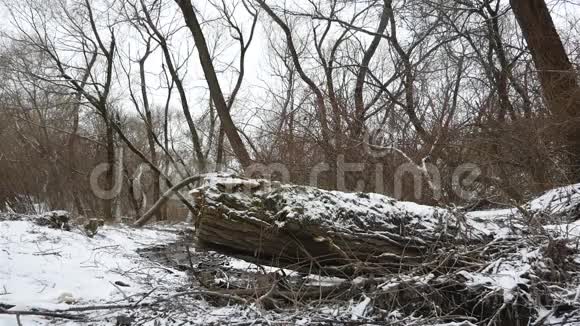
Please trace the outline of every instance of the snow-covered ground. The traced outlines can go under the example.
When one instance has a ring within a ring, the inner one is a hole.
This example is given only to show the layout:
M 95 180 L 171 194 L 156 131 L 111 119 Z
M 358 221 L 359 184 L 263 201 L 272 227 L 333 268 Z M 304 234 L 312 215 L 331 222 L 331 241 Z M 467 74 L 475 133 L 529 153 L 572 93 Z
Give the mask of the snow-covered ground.
M 283 314 L 264 312 L 252 306 L 240 306 L 234 301 L 224 306 L 215 306 L 201 297 L 180 295 L 188 291 L 196 290 L 186 272 L 141 256 L 138 250 L 163 245 L 178 246 L 179 232 L 185 230 L 189 225 L 155 226 L 140 229 L 124 226 L 105 226 L 92 238 L 87 237 L 80 229 L 74 228 L 71 232 L 39 226 L 29 220 L 14 221 L 0 221 L 0 308 L 22 311 L 40 310 L 64 313 L 71 309 L 82 313 L 85 319 L 81 321 L 23 315 L 19 317 L 22 325 L 116 325 L 117 319 L 125 316 L 134 317 L 135 325 L 215 325 L 243 323 L 249 320 L 261 325 L 272 320 L 283 321 L 289 324 L 309 324 L 308 311 L 302 316 L 295 313 Z M 262 271 L 256 266 L 241 260 L 226 257 L 226 265 L 233 269 L 241 271 Z M 19 325 L 15 315 L 0 314 L 0 326 Z M 170 306 L 122 309 L 126 306 L 148 303 Z M 310 284 L 337 283 L 311 275 Z M 344 311 L 319 308 L 331 316 L 341 315 Z M 180 309 L 172 311 L 171 304 L 176 302 L 182 298 Z M 357 303 L 353 303 L 354 315 L 362 308 Z M 96 305 L 102 305 L 103 309 L 93 310 Z M 266 267 L 266 273 L 277 269 Z M 174 249 L 185 251 L 184 245 Z
M 251 302 L 242 306 L 235 299 L 218 305 L 195 292 L 203 290 L 192 286 L 192 277 L 175 265 L 162 264 L 139 253 L 144 249 L 162 245 L 179 246 L 189 225 L 155 225 L 144 228 L 136 228 L 120 225 L 102 227 L 93 238 L 87 237 L 78 226 L 68 231 L 39 226 L 29 219 L 8 221 L 0 219 L 0 308 L 9 311 L 45 311 L 82 314 L 83 321 L 27 315 L 19 315 L 21 325 L 114 325 L 126 317 L 132 317 L 135 325 L 161 325 L 282 324 L 324 324 L 324 320 L 364 321 L 372 310 L 373 300 L 365 294 L 340 304 L 323 303 L 282 312 L 267 311 Z M 512 237 L 527 226 L 522 209 L 539 218 L 545 213 L 550 216 L 563 215 L 579 201 L 578 185 L 551 191 L 522 208 L 473 212 L 465 214 L 466 224 L 490 236 L 492 246 L 483 247 L 482 251 L 505 248 L 507 253 L 490 262 L 478 271 L 460 271 L 455 274 L 462 277 L 468 287 L 485 288 L 501 295 L 506 305 L 516 302 L 518 297 L 531 295 L 527 289 L 551 283 L 538 281 L 540 272 L 549 274 L 562 268 L 556 258 L 545 259 L 549 254 L 544 244 L 563 239 L 572 256 L 567 263 L 580 265 L 580 256 L 577 249 L 580 232 L 580 222 L 554 219 L 540 226 L 549 241 L 530 246 Z M 580 289 L 577 272 L 567 272 L 567 279 L 558 284 L 547 285 L 552 299 L 557 299 L 557 308 L 546 309 L 539 303 L 537 321 L 545 318 L 539 325 L 553 325 L 564 322 L 570 326 L 580 322 L 559 310 L 576 311 L 580 306 Z M 385 293 L 404 284 L 427 284 L 437 279 L 435 275 L 401 275 L 388 276 L 377 288 Z M 240 260 L 221 256 L 222 262 L 231 270 L 273 272 L 275 268 L 262 269 Z M 342 279 L 322 278 L 312 275 L 305 277 L 307 285 L 335 286 Z M 394 310 L 389 312 L 382 311 L 385 320 L 399 320 L 399 324 L 422 325 Z M 15 314 L 0 314 L 0 326 L 19 325 Z M 214 275 L 216 281 L 230 282 L 228 274 Z M 456 325 L 474 325 L 478 323 L 467 321 Z M 407 210 L 416 209 L 410 204 L 405 204 Z
M 170 229 L 131 229 L 127 227 L 105 227 L 93 238 L 89 238 L 79 230 L 68 232 L 39 226 L 29 221 L 0 221 L 0 303 L 15 305 L 14 310 L 26 310 L 31 308 L 64 309 L 74 306 L 121 302 L 132 296 L 137 297 L 156 287 L 185 282 L 186 278 L 182 272 L 171 270 L 140 257 L 135 250 L 154 244 L 175 241 L 178 235 Z M 42 325 L 46 323 L 45 318 L 22 316 L 23 325 Z M 16 325 L 16 317 L 8 315 L 0 315 L 0 325 Z

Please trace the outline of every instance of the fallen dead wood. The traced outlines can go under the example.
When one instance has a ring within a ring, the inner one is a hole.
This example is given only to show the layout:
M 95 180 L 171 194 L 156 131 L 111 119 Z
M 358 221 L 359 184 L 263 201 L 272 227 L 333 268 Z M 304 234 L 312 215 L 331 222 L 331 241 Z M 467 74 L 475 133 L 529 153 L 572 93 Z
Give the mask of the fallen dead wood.
M 237 295 L 231 293 L 200 290 L 195 291 L 187 291 L 179 292 L 147 302 L 142 302 L 142 300 L 148 297 L 151 293 L 147 293 L 144 297 L 136 303 L 120 304 L 106 304 L 83 306 L 75 306 L 64 309 L 57 309 L 53 310 L 45 309 L 16 310 L 0 308 L 0 314 L 20 316 L 40 316 L 72 320 L 86 320 L 88 317 L 80 312 L 89 312 L 103 310 L 121 310 L 126 309 L 130 310 L 148 307 L 154 307 L 175 299 L 179 297 L 201 295 L 199 296 L 215 297 L 240 303 L 247 303 L 247 300 Z
M 172 187 L 164 193 L 156 203 L 142 216 L 133 224 L 140 227 L 146 224 L 167 200 L 173 195 L 177 195 L 181 196 L 179 190 L 193 183 L 197 182 L 203 178 L 197 175 L 196 176 L 192 176 L 185 179 L 180 182 Z
M 227 254 L 267 264 L 309 272 L 315 271 L 330 275 L 349 276 L 356 274 L 407 270 L 420 266 L 426 259 L 451 242 L 456 245 L 482 240 L 484 236 L 475 230 L 468 230 L 465 224 L 448 210 L 398 201 L 378 194 L 346 193 L 322 190 L 310 187 L 281 185 L 263 180 L 251 180 L 239 178 L 213 176 L 206 178 L 203 186 L 191 192 L 196 201 L 196 236 L 199 243 Z M 454 261 L 454 266 L 460 266 L 461 262 Z
M 36 310 L 18 310 L 14 311 L 10 310 L 4 310 L 0 308 L 0 314 L 15 315 L 18 319 L 20 315 L 21 316 L 40 316 L 56 318 L 74 320 L 83 320 L 87 317 L 83 315 L 62 313 L 50 311 Z

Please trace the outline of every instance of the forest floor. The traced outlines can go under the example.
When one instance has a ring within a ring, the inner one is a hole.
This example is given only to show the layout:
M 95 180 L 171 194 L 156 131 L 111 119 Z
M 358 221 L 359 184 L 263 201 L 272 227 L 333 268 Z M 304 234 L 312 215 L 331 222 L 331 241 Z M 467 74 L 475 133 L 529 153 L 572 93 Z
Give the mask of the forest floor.
M 87 237 L 79 228 L 67 231 L 38 226 L 30 220 L 18 218 L 17 220 L 0 220 L 0 309 L 23 312 L 18 316 L 22 325 L 188 325 L 304 324 L 336 319 L 358 320 L 356 313 L 365 314 L 357 303 L 341 305 L 325 304 L 282 312 L 268 311 L 258 305 L 241 303 L 238 298 L 215 297 L 214 293 L 199 285 L 191 271 L 191 266 L 205 278 L 213 277 L 212 282 L 225 288 L 235 286 L 239 288 L 245 280 L 277 271 L 274 267 L 259 266 L 213 252 L 192 248 L 190 237 L 191 229 L 188 224 L 154 225 L 138 229 L 121 225 L 103 227 L 93 238 Z M 19 325 L 15 314 L 0 314 L 0 325 Z M 324 286 L 323 281 L 331 285 L 341 281 L 310 275 L 309 282 Z
M 33 216 L 0 213 L 0 325 L 234 325 L 515 325 L 512 321 L 521 318 L 521 324 L 544 325 L 580 325 L 580 222 L 546 222 L 536 234 L 517 232 L 519 208 L 473 212 L 466 214 L 471 224 L 488 231 L 494 238 L 482 248 L 456 248 L 464 257 L 479 255 L 478 268 L 467 268 L 439 274 L 415 272 L 392 275 L 372 275 L 350 280 L 295 272 L 254 264 L 235 258 L 193 247 L 193 230 L 189 224 L 155 224 L 142 228 L 134 228 L 120 224 L 103 226 L 94 237 L 88 237 L 80 227 L 74 227 L 69 231 L 37 225 Z M 491 310 L 478 316 L 472 311 L 463 313 L 448 304 L 462 291 L 476 302 L 472 309 Z M 554 194 L 548 194 L 528 204 L 526 209 L 532 212 L 554 202 Z M 465 287 L 445 297 L 441 285 L 460 278 Z M 260 284 L 285 295 L 284 303 L 267 298 L 274 291 L 258 292 Z M 507 315 L 514 319 L 507 323 L 501 322 Z M 434 306 L 432 315 L 424 313 Z M 483 261 L 483 252 L 491 253 Z M 437 289 L 437 295 L 430 294 L 431 289 Z M 417 291 L 421 295 L 409 296 Z

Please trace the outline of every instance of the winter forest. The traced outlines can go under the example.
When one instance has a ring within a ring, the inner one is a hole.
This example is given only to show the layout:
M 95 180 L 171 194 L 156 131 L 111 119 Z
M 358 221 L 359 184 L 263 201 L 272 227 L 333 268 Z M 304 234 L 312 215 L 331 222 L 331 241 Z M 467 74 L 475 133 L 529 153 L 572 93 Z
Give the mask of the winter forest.
M 580 1 L 567 0 L 0 0 L 0 325 L 454 325 L 580 325 Z

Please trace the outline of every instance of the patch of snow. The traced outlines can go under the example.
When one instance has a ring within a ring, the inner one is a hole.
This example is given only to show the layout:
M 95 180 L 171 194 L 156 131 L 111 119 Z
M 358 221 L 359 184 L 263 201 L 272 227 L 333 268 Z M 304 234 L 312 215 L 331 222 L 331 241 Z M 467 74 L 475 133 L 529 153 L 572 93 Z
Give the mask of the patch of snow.
M 567 211 L 580 203 L 580 184 L 576 184 L 553 189 L 548 191 L 543 195 L 529 202 L 528 206 L 531 211 L 536 212 L 545 212 L 551 214 L 558 214 L 567 212 Z
M 0 222 L 0 295 L 0 302 L 14 306 L 19 309 L 39 308 L 52 309 L 66 309 L 71 303 L 83 305 L 121 300 L 127 297 L 148 291 L 154 286 L 165 283 L 184 281 L 186 276 L 178 271 L 168 271 L 149 261 L 141 258 L 134 250 L 142 247 L 165 241 L 175 241 L 177 236 L 173 233 L 149 229 L 134 229 L 104 226 L 94 238 L 86 237 L 80 230 L 69 232 L 42 227 L 28 221 Z M 24 325 L 42 325 L 46 322 L 40 317 L 27 316 L 22 318 Z M 0 325 L 17 325 L 14 316 L 0 314 Z M 119 281 L 131 286 L 120 288 L 114 284 Z
M 426 284 L 428 284 L 431 280 L 435 279 L 435 275 L 430 273 L 426 275 L 421 275 L 411 276 L 402 274 L 398 276 L 392 278 L 384 282 L 377 287 L 380 289 L 386 291 L 399 287 L 403 283 Z
M 502 291 L 505 303 L 512 303 L 516 297 L 516 293 L 520 287 L 529 285 L 531 281 L 527 277 L 531 270 L 531 260 L 539 255 L 538 250 L 530 252 L 525 248 L 518 253 L 513 255 L 507 259 L 501 258 L 490 264 L 483 270 L 477 273 L 473 272 L 461 271 L 457 274 L 462 276 L 467 280 L 466 285 L 473 287 L 485 287 L 493 290 Z
M 371 302 L 371 298 L 365 295 L 363 295 L 363 300 L 360 302 L 352 306 L 351 311 L 351 319 L 353 320 L 357 320 L 362 317 L 364 318 L 367 314 L 369 311 Z
M 550 232 L 555 236 L 559 238 L 571 239 L 580 237 L 580 221 L 573 221 L 575 222 L 562 224 L 548 225 L 544 226 L 545 229 Z

